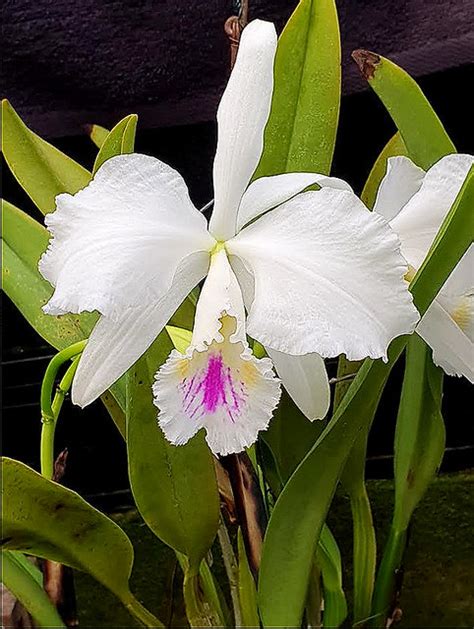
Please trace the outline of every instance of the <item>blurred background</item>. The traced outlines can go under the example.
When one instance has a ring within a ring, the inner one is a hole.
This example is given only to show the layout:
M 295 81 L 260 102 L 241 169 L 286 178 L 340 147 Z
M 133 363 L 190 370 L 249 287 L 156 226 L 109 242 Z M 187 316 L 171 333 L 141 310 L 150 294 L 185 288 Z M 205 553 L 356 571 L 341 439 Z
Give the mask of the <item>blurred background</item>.
M 110 1 L 18 0 L 3 3 L 3 94 L 32 129 L 88 168 L 92 166 L 96 151 L 85 130 L 88 124 L 97 123 L 110 128 L 125 114 L 139 114 L 136 150 L 156 156 L 173 166 L 184 176 L 196 206 L 202 206 L 212 198 L 211 173 L 216 140 L 215 112 L 229 72 L 229 46 L 222 25 L 239 7 L 229 0 L 148 0 Z M 465 132 L 472 113 L 472 62 L 474 58 L 474 21 L 471 0 L 400 0 L 394 1 L 339 0 L 343 57 L 343 93 L 341 117 L 333 174 L 348 180 L 359 193 L 375 159 L 395 128 L 375 95 L 368 90 L 349 55 L 354 48 L 365 48 L 391 58 L 415 76 L 439 115 L 460 152 L 473 152 L 473 142 Z M 57 447 L 70 449 L 65 483 L 102 508 L 113 511 L 132 504 L 128 488 L 125 446 L 114 425 L 99 402 L 82 411 L 66 402 L 57 431 Z M 44 370 L 53 352 L 31 328 L 3 295 L 3 353 L 4 453 L 37 468 L 40 429 L 39 390 Z M 443 464 L 444 472 L 474 468 L 474 428 L 469 410 L 472 392 L 467 381 L 446 377 L 443 409 L 447 427 L 447 449 Z M 391 454 L 402 367 L 398 365 L 389 382 L 370 438 L 368 474 L 372 478 L 389 478 L 392 472 Z M 250 20 L 258 17 L 274 21 L 280 30 L 296 5 L 296 0 L 250 0 Z M 3 196 L 41 221 L 41 216 L 4 167 L 2 176 Z M 336 362 L 329 362 L 329 370 L 334 376 Z

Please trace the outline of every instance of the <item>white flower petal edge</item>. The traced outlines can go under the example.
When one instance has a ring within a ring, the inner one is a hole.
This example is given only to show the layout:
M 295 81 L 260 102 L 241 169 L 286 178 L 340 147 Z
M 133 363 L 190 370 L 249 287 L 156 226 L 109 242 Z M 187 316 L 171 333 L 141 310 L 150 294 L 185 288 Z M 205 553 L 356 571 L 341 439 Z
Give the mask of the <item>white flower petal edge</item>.
M 185 354 L 173 351 L 167 361 L 157 373 L 154 386 L 155 404 L 159 408 L 158 421 L 167 439 L 172 443 L 178 445 L 186 443 L 199 429 L 205 428 L 207 444 L 215 454 L 223 455 L 239 452 L 256 441 L 259 431 L 266 429 L 280 398 L 280 385 L 272 370 L 272 362 L 267 358 L 256 360 L 247 344 L 245 332 L 245 316 L 242 294 L 225 252 L 223 248 L 212 256 L 210 270 L 198 301 L 192 343 Z
M 474 379 L 474 245 L 471 245 L 449 277 L 440 292 L 423 317 L 417 328 L 417 332 L 433 350 L 433 361 L 440 366 L 450 375 L 464 376 L 472 383 Z
M 389 223 L 398 235 L 402 244 L 402 253 L 410 265 L 416 269 L 420 267 L 445 217 L 452 205 L 463 184 L 471 166 L 474 162 L 474 156 L 462 154 L 453 154 L 442 158 L 431 168 L 426 173 L 420 188 L 400 210 Z M 404 182 L 400 180 L 398 185 L 403 186 Z
M 351 187 L 344 181 L 340 179 L 323 175 L 310 173 L 287 173 L 268 177 L 263 177 L 252 182 L 243 195 L 239 208 L 237 220 L 238 232 L 248 223 L 257 217 L 288 200 L 313 184 L 352 191 Z
M 214 209 L 210 223 L 210 231 L 217 239 L 222 241 L 234 235 L 236 231 L 237 212 L 242 196 L 259 161 L 263 147 L 263 134 L 270 110 L 273 87 L 273 65 L 277 42 L 276 32 L 273 24 L 259 20 L 253 20 L 242 32 L 237 59 L 217 112 L 218 139 L 213 171 L 214 185 Z
M 229 253 L 238 257 L 255 279 L 255 295 L 248 315 L 248 334 L 267 347 L 293 356 L 317 352 L 324 358 L 344 353 L 350 361 L 367 357 L 387 359 L 387 346 L 393 338 L 413 331 L 419 317 L 404 279 L 407 267 L 400 253 L 400 242 L 383 218 L 370 212 L 354 194 L 348 191 L 323 188 L 318 191 L 302 193 L 252 223 L 226 244 Z
M 88 405 L 103 393 L 131 367 L 153 342 L 182 302 L 191 291 L 206 275 L 209 265 L 209 255 L 204 253 L 195 253 L 185 259 L 180 265 L 170 289 L 163 298 L 155 303 L 126 310 L 118 322 L 103 316 L 95 326 L 79 362 L 72 389 L 72 402 L 82 407 Z
M 421 187 L 425 175 L 425 171 L 414 164 L 408 157 L 402 156 L 396 156 L 388 159 L 386 174 L 380 184 L 373 210 L 382 215 L 385 219 L 389 221 L 395 217 L 401 209 Z
M 56 197 L 57 210 L 46 216 L 45 222 L 53 237 L 39 264 L 40 273 L 55 287 L 54 294 L 43 310 L 49 314 L 76 313 L 95 310 L 118 322 L 128 308 L 155 303 L 167 293 L 181 260 L 195 251 L 209 251 L 215 242 L 208 232 L 205 218 L 191 203 L 186 185 L 180 174 L 156 158 L 138 154 L 116 156 L 104 163 L 88 186 L 74 195 L 62 194 Z
M 330 388 L 326 368 L 323 358 L 317 354 L 308 354 L 301 356 L 294 356 L 266 348 L 273 363 L 277 373 L 281 379 L 283 385 L 302 413 L 311 421 L 322 419 L 327 415 L 330 404 Z

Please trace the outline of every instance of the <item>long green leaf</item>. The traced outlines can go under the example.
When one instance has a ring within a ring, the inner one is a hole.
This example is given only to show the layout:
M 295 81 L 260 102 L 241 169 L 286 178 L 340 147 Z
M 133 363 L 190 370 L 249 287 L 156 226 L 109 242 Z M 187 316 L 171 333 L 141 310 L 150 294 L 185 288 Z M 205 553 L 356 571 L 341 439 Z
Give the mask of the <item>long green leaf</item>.
M 48 628 L 64 628 L 65 626 L 56 609 L 47 595 L 42 585 L 42 576 L 40 571 L 28 561 L 23 554 L 12 551 L 2 551 L 2 582 L 30 614 L 36 622 L 39 627 Z M 35 576 L 32 570 L 36 571 L 37 575 Z
M 100 149 L 105 140 L 110 132 L 107 128 L 96 124 L 92 124 L 86 126 L 87 133 L 94 144 Z
M 7 163 L 12 173 L 26 192 L 41 211 L 45 213 L 53 211 L 55 207 L 55 197 L 59 194 L 65 192 L 74 193 L 83 188 L 89 183 L 91 175 L 86 169 L 31 131 L 23 122 L 7 100 L 2 100 L 2 149 Z
M 42 476 L 18 461 L 4 458 L 2 462 L 3 483 L 2 548 L 10 550 L 18 550 L 40 557 L 52 560 L 88 572 L 117 596 L 131 613 L 146 618 L 147 614 L 129 591 L 129 582 L 133 561 L 133 548 L 126 534 L 111 520 L 95 509 L 74 492 Z M 154 618 L 150 626 L 164 626 Z M 150 621 L 154 617 L 147 615 Z
M 280 173 L 303 171 L 329 173 L 334 149 L 339 114 L 341 73 L 340 66 L 341 57 L 338 21 L 334 0 L 301 0 L 286 26 L 279 39 L 275 62 L 275 83 L 270 117 L 265 130 L 264 152 L 254 177 L 266 176 Z
M 115 125 L 105 138 L 102 143 L 94 164 L 93 171 L 94 175 L 102 164 L 107 160 L 112 157 L 122 154 L 132 153 L 134 149 L 135 137 L 137 122 L 138 118 L 136 114 L 132 114 L 127 116 Z
M 317 564 L 320 566 L 324 592 L 324 602 L 323 627 L 339 627 L 345 619 L 347 615 L 347 604 L 346 599 L 342 585 L 342 564 L 340 551 L 336 541 L 328 526 L 324 525 L 322 529 L 316 555 Z
M 387 143 L 382 150 L 374 164 L 370 172 L 363 190 L 361 194 L 362 201 L 371 209 L 373 208 L 379 186 L 386 173 L 388 158 L 395 156 L 407 156 L 408 152 L 405 144 L 399 132 L 396 132 Z
M 362 50 L 357 50 L 352 55 L 369 84 L 379 97 L 394 121 L 406 146 L 409 156 L 422 168 L 426 170 L 447 154 L 456 152 L 455 147 L 446 132 L 441 122 L 415 80 L 402 69 L 391 61 L 374 53 Z
M 152 386 L 154 375 L 173 347 L 167 333 L 163 332 L 148 351 L 127 374 L 127 439 L 129 474 L 133 494 L 138 508 L 146 523 L 157 536 L 171 547 L 187 556 L 192 570 L 197 570 L 200 562 L 210 547 L 216 535 L 219 519 L 219 500 L 212 456 L 201 432 L 183 446 L 173 446 L 165 438 L 157 423 L 157 408 L 153 405 Z
M 445 441 L 445 429 L 441 409 L 443 374 L 442 370 L 434 365 L 431 356 L 431 351 L 420 337 L 415 334 L 407 341 L 406 366 L 396 427 L 395 444 L 395 508 L 390 533 L 382 558 L 375 587 L 371 627 L 384 627 L 386 615 L 392 603 L 396 588 L 396 574 L 400 568 L 406 543 L 407 531 L 412 514 L 434 478 L 443 456 Z
M 348 455 L 359 433 L 371 421 L 390 371 L 407 343 L 407 337 L 400 337 L 391 344 L 388 363 L 366 360 L 348 390 L 329 425 L 289 480 L 278 499 L 270 519 L 264 542 L 259 584 L 260 611 L 265 626 L 295 627 L 300 624 L 304 606 L 307 585 L 315 548 L 337 483 Z M 424 313 L 471 242 L 472 235 L 465 229 L 471 216 L 474 199 L 474 171 L 472 171 L 441 227 L 438 238 L 414 280 L 411 287 L 419 312 Z

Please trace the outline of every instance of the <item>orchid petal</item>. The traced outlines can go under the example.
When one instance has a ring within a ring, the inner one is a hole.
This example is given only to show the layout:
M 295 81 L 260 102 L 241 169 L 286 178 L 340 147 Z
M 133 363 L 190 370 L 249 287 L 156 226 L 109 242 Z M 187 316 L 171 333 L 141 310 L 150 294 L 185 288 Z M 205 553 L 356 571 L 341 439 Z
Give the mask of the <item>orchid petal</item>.
M 273 64 L 277 41 L 276 32 L 272 23 L 254 19 L 243 31 L 235 64 L 217 112 L 218 139 L 213 171 L 215 202 L 210 224 L 210 232 L 219 240 L 225 240 L 235 234 L 238 207 L 243 194 L 258 163 L 263 149 L 263 134 L 270 110 L 273 87 Z
M 409 264 L 416 269 L 420 267 L 445 217 L 452 205 L 474 161 L 474 156 L 459 154 L 453 154 L 442 158 L 431 168 L 427 171 L 420 189 L 393 219 L 389 225 L 397 232 L 402 244 L 402 252 Z
M 255 280 L 255 295 L 249 310 L 248 333 L 266 347 L 294 355 L 317 353 L 325 357 L 345 354 L 349 360 L 359 360 L 367 356 L 387 359 L 387 349 L 391 340 L 399 335 L 412 332 L 419 317 L 404 279 L 407 267 L 399 251 L 400 244 L 396 236 L 382 217 L 369 211 L 352 192 L 322 187 L 319 191 L 302 193 L 252 223 L 226 244 L 229 253 L 239 257 Z
M 72 389 L 72 399 L 74 403 L 84 407 L 96 399 L 133 365 L 152 343 L 184 299 L 205 276 L 209 265 L 209 255 L 205 253 L 195 253 L 188 257 L 181 263 L 169 291 L 155 303 L 128 309 L 117 322 L 102 316 L 93 331 L 79 362 Z
M 373 210 L 381 215 L 388 221 L 392 220 L 402 209 L 415 193 L 416 194 L 420 189 L 426 172 L 414 164 L 408 157 L 402 156 L 388 158 L 387 170 L 385 175 L 380 184 Z
M 145 155 L 131 154 L 114 157 L 104 163 L 88 186 L 74 195 L 62 194 L 56 198 L 57 210 L 46 217 L 46 223 L 53 236 L 48 249 L 40 261 L 39 267 L 42 274 L 56 288 L 53 296 L 43 310 L 50 314 L 95 310 L 118 322 L 128 309 L 154 303 L 166 294 L 181 260 L 193 252 L 211 250 L 215 242 L 207 231 L 205 218 L 191 203 L 185 183 L 177 172 L 157 159 Z
M 474 383 L 474 342 L 456 323 L 447 311 L 443 307 L 436 298 L 428 309 L 417 327 L 417 332 L 432 349 L 434 363 L 439 366 L 449 375 L 465 376 L 470 382 Z M 474 312 L 471 310 L 471 317 L 474 316 Z
M 280 385 L 272 370 L 272 363 L 268 358 L 258 359 L 253 356 L 246 340 L 243 302 L 240 288 L 227 260 L 226 253 L 222 250 L 212 257 L 210 270 L 198 301 L 192 343 L 185 354 L 174 350 L 166 362 L 157 373 L 154 387 L 155 403 L 159 410 L 158 421 L 167 439 L 172 443 L 178 445 L 185 443 L 201 428 L 205 429 L 207 442 L 213 453 L 224 455 L 240 451 L 255 442 L 259 431 L 266 429 L 280 397 Z
M 424 340 L 433 350 L 433 361 L 440 366 L 450 375 L 463 375 L 472 382 L 474 378 L 474 245 L 471 245 L 458 263 L 418 326 L 417 331 Z
M 317 184 L 322 187 L 330 187 L 352 191 L 351 186 L 341 179 L 313 173 L 286 173 L 278 175 L 260 178 L 251 183 L 242 198 L 239 208 L 237 219 L 237 229 L 239 230 L 245 225 L 262 214 L 288 200 L 313 184 Z
M 325 364 L 322 357 L 314 353 L 301 356 L 294 356 L 282 353 L 275 350 L 267 349 L 268 354 L 272 361 L 278 375 L 281 379 L 283 385 L 302 413 L 311 421 L 324 418 L 328 412 L 330 404 L 330 388 Z

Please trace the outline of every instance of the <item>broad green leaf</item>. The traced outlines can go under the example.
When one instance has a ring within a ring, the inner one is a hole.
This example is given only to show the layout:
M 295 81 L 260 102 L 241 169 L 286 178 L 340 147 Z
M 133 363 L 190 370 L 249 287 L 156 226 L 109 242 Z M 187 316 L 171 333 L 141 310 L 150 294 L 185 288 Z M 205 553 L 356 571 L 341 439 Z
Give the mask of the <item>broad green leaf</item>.
M 387 59 L 376 54 L 359 49 L 352 54 L 362 73 L 385 106 L 395 123 L 406 146 L 408 154 L 417 165 L 426 170 L 447 154 L 456 152 L 455 147 L 446 132 L 441 122 L 415 80 L 402 69 Z
M 2 100 L 2 149 L 7 163 L 12 173 L 22 187 L 41 211 L 45 213 L 53 211 L 55 207 L 55 198 L 59 193 L 68 192 L 72 194 L 85 187 L 90 182 L 91 174 L 80 165 L 34 133 L 25 125 L 8 101 Z
M 127 440 L 130 483 L 137 507 L 150 529 L 163 541 L 176 550 L 187 556 L 192 570 L 197 570 L 200 562 L 210 547 L 217 532 L 219 517 L 219 500 L 212 456 L 201 431 L 184 446 L 173 446 L 165 438 L 157 422 L 158 411 L 152 400 L 152 385 L 156 371 L 166 359 L 173 346 L 166 332 L 162 332 L 150 349 L 127 374 Z
M 100 149 L 104 142 L 110 132 L 108 129 L 96 124 L 87 125 L 87 132 L 90 138 L 95 145 Z
M 95 161 L 93 169 L 93 174 L 95 174 L 102 164 L 110 158 L 121 154 L 132 153 L 134 149 L 135 137 L 137 122 L 138 118 L 136 114 L 131 114 L 120 121 L 108 134 L 101 144 L 100 149 Z
M 87 503 L 76 493 L 52 481 L 46 479 L 19 461 L 3 458 L 2 462 L 3 484 L 3 506 L 2 519 L 3 549 L 18 550 L 40 557 L 52 560 L 88 572 L 118 597 L 131 613 L 137 615 L 137 609 L 143 611 L 143 618 L 147 615 L 130 592 L 128 583 L 133 563 L 133 548 L 126 534 L 111 520 Z M 155 619 L 156 623 L 148 626 L 164 626 Z M 152 616 L 148 614 L 150 622 Z
M 48 244 L 50 234 L 42 225 L 7 201 L 2 200 L 3 228 L 2 232 L 3 258 L 3 287 L 6 293 L 36 332 L 50 344 L 59 350 L 88 337 L 98 318 L 95 313 L 71 314 L 55 316 L 43 314 L 42 307 L 52 295 L 53 288 L 38 272 L 38 261 Z M 102 398 L 121 433 L 125 436 L 125 383 L 123 377 L 111 387 L 110 393 L 106 393 Z
M 408 337 L 400 337 L 392 342 L 387 363 L 366 359 L 324 432 L 291 477 L 277 500 L 265 536 L 259 582 L 259 607 L 265 627 L 277 626 L 292 627 L 300 624 L 304 607 L 307 585 L 315 549 L 331 501 L 345 462 L 358 435 L 371 421 L 390 371 L 403 350 Z M 466 227 L 470 220 L 474 199 L 474 170 L 473 168 L 443 224 L 433 246 L 411 285 L 415 301 L 420 313 L 424 313 L 471 242 L 472 234 Z M 291 540 L 291 552 L 288 552 L 288 540 Z
M 14 551 L 2 551 L 2 582 L 30 614 L 40 628 L 64 628 L 65 626 L 56 609 L 43 588 L 41 572 L 22 554 Z
M 323 627 L 339 627 L 345 619 L 347 615 L 347 606 L 346 599 L 342 585 L 342 564 L 340 551 L 336 541 L 328 526 L 324 525 L 322 529 L 316 555 L 317 564 L 320 568 L 324 592 L 324 600 Z
M 241 617 L 241 626 L 257 628 L 260 626 L 257 603 L 257 594 L 255 582 L 247 559 L 244 542 L 241 530 L 239 527 L 237 540 L 238 550 L 238 586 Z
M 384 627 L 386 614 L 392 601 L 396 586 L 396 573 L 400 568 L 406 544 L 408 526 L 414 510 L 419 503 L 436 474 L 443 456 L 445 441 L 445 430 L 443 418 L 441 414 L 441 403 L 443 384 L 443 371 L 433 364 L 430 349 L 417 334 L 411 336 L 407 344 L 406 365 L 396 426 L 395 443 L 395 508 L 389 537 L 382 557 L 375 588 L 371 627 Z
M 338 19 L 334 0 L 301 0 L 280 36 L 275 61 L 275 81 L 270 118 L 265 129 L 264 150 L 255 177 L 265 176 L 288 172 L 306 171 L 329 174 L 334 148 L 340 107 L 341 59 Z

